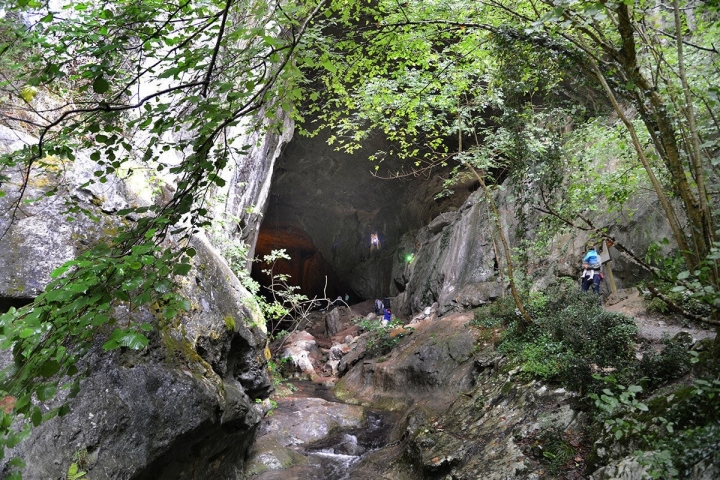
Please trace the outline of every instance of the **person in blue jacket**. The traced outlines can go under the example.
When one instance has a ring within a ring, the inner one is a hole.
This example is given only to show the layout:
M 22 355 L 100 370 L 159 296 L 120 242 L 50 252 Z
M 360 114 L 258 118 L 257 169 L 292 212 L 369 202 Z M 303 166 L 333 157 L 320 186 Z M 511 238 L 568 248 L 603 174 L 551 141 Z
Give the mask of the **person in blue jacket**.
M 593 291 L 598 295 L 600 295 L 600 284 L 602 280 L 601 265 L 600 257 L 595 249 L 594 245 L 590 245 L 588 251 L 583 259 L 582 264 L 583 272 L 581 278 L 583 291 L 588 291 L 592 284 Z
M 383 311 L 383 324 L 386 325 L 390 322 L 392 317 L 392 313 L 390 309 L 388 308 L 383 308 L 382 313 Z

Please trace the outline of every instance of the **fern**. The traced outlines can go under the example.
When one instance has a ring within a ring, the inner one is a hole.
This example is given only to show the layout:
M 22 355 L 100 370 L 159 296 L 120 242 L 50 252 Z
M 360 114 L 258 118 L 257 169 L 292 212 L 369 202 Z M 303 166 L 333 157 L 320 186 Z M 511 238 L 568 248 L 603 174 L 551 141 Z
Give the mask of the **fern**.
M 67 480 L 79 480 L 84 478 L 87 472 L 79 470 L 79 467 L 77 463 L 72 463 L 69 467 L 67 474 Z

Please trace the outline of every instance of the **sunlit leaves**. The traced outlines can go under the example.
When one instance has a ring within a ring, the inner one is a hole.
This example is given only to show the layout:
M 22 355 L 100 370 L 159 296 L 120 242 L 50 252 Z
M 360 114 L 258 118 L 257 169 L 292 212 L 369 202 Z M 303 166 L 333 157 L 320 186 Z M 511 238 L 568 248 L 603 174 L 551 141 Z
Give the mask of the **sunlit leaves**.
M 58 390 L 57 379 L 78 374 L 77 364 L 98 337 L 105 338 L 104 349 L 145 349 L 153 322 L 139 321 L 139 310 L 151 311 L 156 320 L 172 319 L 190 307 L 179 295 L 175 277 L 189 274 L 195 250 L 178 246 L 209 221 L 205 198 L 226 183 L 221 173 L 231 157 L 248 152 L 236 139 L 243 133 L 275 128 L 277 107 L 292 112 L 306 94 L 300 86 L 301 72 L 289 58 L 302 38 L 313 4 L 287 5 L 281 10 L 264 2 L 200 2 L 112 1 L 103 3 L 71 1 L 58 6 L 30 0 L 6 6 L 23 14 L 28 7 L 40 21 L 30 29 L 7 14 L 0 22 L 4 44 L 0 62 L 6 85 L 26 85 L 12 97 L 27 105 L 34 100 L 36 91 L 43 90 L 65 105 L 54 106 L 26 127 L 42 141 L 31 148 L 2 156 L 0 169 L 21 165 L 45 166 L 42 159 L 51 154 L 70 163 L 80 151 L 94 163 L 94 177 L 85 184 L 115 182 L 115 177 L 132 178 L 136 171 L 163 186 L 154 172 L 171 174 L 177 181 L 175 193 L 160 205 L 136 205 L 119 211 L 116 219 L 108 220 L 114 232 L 51 273 L 52 281 L 32 305 L 0 316 L 0 346 L 14 351 L 15 363 L 0 374 L 0 398 L 18 399 L 4 415 L 0 432 L 0 452 L 21 440 L 12 419 L 21 415 L 35 426 L 56 413 L 43 415 L 32 401 L 52 401 Z M 99 210 L 68 201 L 67 218 L 85 215 L 100 221 Z M 259 111 L 269 112 L 267 119 L 247 119 Z M 77 383 L 68 383 L 72 395 L 77 391 Z M 163 240 L 170 234 L 175 235 L 174 242 Z M 324 64 L 329 70 L 337 67 L 332 62 Z
M 113 331 L 113 332 L 108 341 L 103 344 L 103 348 L 107 350 L 112 350 L 121 347 L 126 347 L 137 350 L 144 348 L 148 343 L 148 339 L 141 333 L 135 330 L 117 329 Z

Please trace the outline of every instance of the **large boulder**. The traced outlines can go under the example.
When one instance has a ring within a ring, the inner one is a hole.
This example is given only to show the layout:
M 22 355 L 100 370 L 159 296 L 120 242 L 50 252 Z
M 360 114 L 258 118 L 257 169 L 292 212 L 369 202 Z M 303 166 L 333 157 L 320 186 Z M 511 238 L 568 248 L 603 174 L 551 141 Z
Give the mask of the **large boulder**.
M 69 400 L 70 414 L 50 420 L 33 429 L 32 436 L 10 453 L 24 458 L 27 465 L 22 474 L 25 479 L 64 479 L 73 462 L 92 478 L 123 479 L 179 479 L 236 478 L 263 414 L 260 400 L 267 397 L 272 387 L 266 371 L 266 335 L 262 318 L 252 308 L 252 299 L 227 266 L 201 238 L 195 238 L 192 243 L 198 254 L 193 259 L 193 269 L 183 283 L 183 293 L 190 301 L 192 309 L 152 333 L 150 345 L 141 351 L 121 350 L 105 354 L 99 345 L 81 362 L 87 373 L 77 397 Z M 153 321 L 151 311 L 135 314 L 137 320 Z
M 334 388 L 335 394 L 341 399 L 394 410 L 401 410 L 417 402 L 423 402 L 436 411 L 444 409 L 459 393 L 470 389 L 473 383 L 475 366 L 472 359 L 478 347 L 479 338 L 475 332 L 464 327 L 471 318 L 471 314 L 455 314 L 436 320 L 422 320 L 412 325 L 412 333 L 387 355 L 377 359 L 363 358 L 364 349 L 370 340 L 358 341 L 353 350 L 343 358 L 339 367 L 341 372 L 347 371 Z M 390 336 L 407 333 L 407 328 L 402 332 L 389 332 Z M 374 342 L 382 341 L 374 338 Z

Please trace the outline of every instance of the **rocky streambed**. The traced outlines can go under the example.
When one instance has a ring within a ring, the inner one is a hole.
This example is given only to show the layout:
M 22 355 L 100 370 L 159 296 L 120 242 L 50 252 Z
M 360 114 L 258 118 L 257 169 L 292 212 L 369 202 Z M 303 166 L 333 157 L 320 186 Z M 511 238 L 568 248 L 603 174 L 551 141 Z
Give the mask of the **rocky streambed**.
M 256 441 L 250 452 L 245 475 L 258 480 L 324 479 L 329 480 L 340 480 L 358 478 L 352 474 L 353 467 L 366 455 L 388 444 L 392 430 L 398 418 L 397 413 L 342 403 L 335 397 L 327 386 L 309 381 L 297 381 L 289 384 L 294 393 L 277 399 L 274 407 L 261 424 Z
M 433 306 L 407 324 L 403 335 L 390 350 L 377 354 L 370 346 L 383 340 L 357 330 L 357 317 L 371 318 L 361 305 L 324 314 L 310 321 L 304 330 L 290 336 L 279 351 L 285 366 L 308 380 L 293 383 L 298 388 L 290 395 L 276 399 L 277 407 L 262 423 L 245 470 L 245 479 L 412 480 L 493 480 L 557 478 L 606 480 L 613 478 L 640 480 L 646 472 L 636 463 L 627 468 L 621 451 L 588 433 L 599 428 L 588 414 L 578 393 L 530 379 L 495 348 L 499 329 L 469 327 L 473 312 L 452 313 L 438 318 Z M 717 478 L 712 467 L 691 478 L 704 479 Z M 394 329 L 383 333 L 390 339 L 397 333 Z
M 561 389 L 550 389 L 535 382 L 517 383 L 516 372 L 501 373 L 503 359 L 492 347 L 492 333 L 467 328 L 471 313 L 455 314 L 438 319 L 433 313 L 410 324 L 411 330 L 390 352 L 376 357 L 369 353 L 367 335 L 352 330 L 346 319 L 366 312 L 344 311 L 339 319 L 326 315 L 291 337 L 284 346 L 285 364 L 311 379 L 292 383 L 296 389 L 292 394 L 275 398 L 276 406 L 263 421 L 246 465 L 245 476 L 248 480 L 298 479 L 409 480 L 424 479 L 523 478 L 540 472 L 537 463 L 527 456 L 525 447 L 537 432 L 551 428 L 562 431 L 579 429 L 583 421 L 570 406 L 573 395 Z

